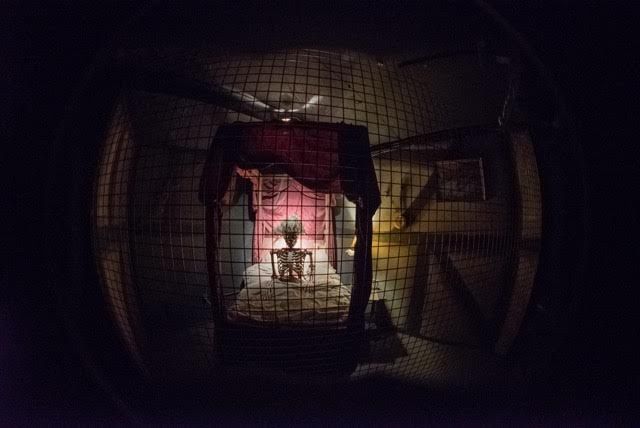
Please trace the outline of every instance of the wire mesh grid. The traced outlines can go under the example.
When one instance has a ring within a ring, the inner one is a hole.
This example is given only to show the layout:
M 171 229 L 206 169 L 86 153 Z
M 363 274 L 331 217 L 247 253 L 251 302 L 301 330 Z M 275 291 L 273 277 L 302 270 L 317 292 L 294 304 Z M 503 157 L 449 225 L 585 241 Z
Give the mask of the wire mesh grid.
M 214 374 L 220 364 L 219 354 L 239 346 L 234 356 L 253 368 L 264 366 L 265 349 L 280 340 L 276 354 L 310 371 L 324 372 L 337 364 L 347 336 L 340 336 L 340 324 L 349 308 L 354 268 L 355 205 L 341 194 L 314 192 L 292 178 L 267 171 L 253 177 L 247 170 L 234 172 L 221 219 L 217 292 L 225 314 L 251 323 L 258 328 L 276 325 L 280 329 L 322 326 L 333 354 L 318 351 L 318 340 L 237 333 L 248 340 L 224 342 L 225 349 L 219 349 L 208 266 L 205 206 L 197 198 L 206 160 L 220 126 L 236 122 L 304 124 L 318 129 L 324 123 L 366 126 L 382 202 L 374 217 L 371 250 L 373 269 L 372 291 L 365 312 L 365 337 L 352 378 L 381 374 L 417 381 L 463 381 L 471 372 L 488 374 L 495 365 L 495 349 L 504 352 L 520 324 L 515 313 L 524 311 L 535 272 L 536 248 L 529 246 L 525 263 L 522 244 L 539 239 L 539 185 L 531 141 L 520 141 L 519 149 L 512 150 L 511 140 L 493 127 L 451 128 L 456 109 L 429 81 L 428 70 L 419 65 L 402 67 L 392 58 L 383 59 L 351 51 L 299 49 L 276 52 L 219 57 L 202 50 L 169 50 L 146 57 L 136 54 L 138 62 L 179 76 L 221 96 L 215 103 L 189 96 L 140 90 L 125 90 L 117 105 L 102 149 L 95 185 L 94 248 L 106 298 L 127 347 L 138 364 L 159 378 L 200 379 Z M 302 271 L 291 273 L 295 280 L 278 281 L 282 273 L 276 256 L 272 265 L 270 252 L 289 248 L 275 229 L 294 214 L 314 230 L 300 235 L 293 247 L 307 252 Z M 256 204 L 285 212 L 266 222 L 256 218 Z M 256 254 L 256 236 L 263 238 L 271 233 L 265 254 Z M 504 319 L 510 320 L 510 334 L 503 330 Z

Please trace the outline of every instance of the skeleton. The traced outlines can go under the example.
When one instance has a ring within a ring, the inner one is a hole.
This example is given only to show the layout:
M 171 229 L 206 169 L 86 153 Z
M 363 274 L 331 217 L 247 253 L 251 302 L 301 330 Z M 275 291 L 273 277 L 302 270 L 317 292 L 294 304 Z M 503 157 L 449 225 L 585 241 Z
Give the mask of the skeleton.
M 303 249 L 289 248 L 282 248 L 277 250 L 271 250 L 272 278 L 285 282 L 296 282 L 301 283 L 306 279 L 310 279 L 314 272 L 314 268 L 312 252 Z M 304 274 L 304 265 L 307 256 L 309 256 L 310 262 L 308 276 Z M 276 269 L 276 262 L 274 256 L 277 261 L 277 272 Z
M 287 247 L 271 250 L 270 252 L 272 268 L 272 280 L 278 280 L 284 282 L 294 282 L 300 284 L 305 290 L 311 286 L 315 267 L 313 261 L 313 257 L 312 252 L 305 249 L 294 248 L 298 238 L 299 233 L 303 232 L 303 226 L 295 214 L 291 219 L 284 220 L 279 229 L 283 236 Z M 307 256 L 309 257 L 309 274 L 305 275 L 304 269 Z M 267 295 L 271 296 L 272 292 L 271 288 L 266 288 Z M 276 259 L 277 261 L 277 270 L 276 267 Z

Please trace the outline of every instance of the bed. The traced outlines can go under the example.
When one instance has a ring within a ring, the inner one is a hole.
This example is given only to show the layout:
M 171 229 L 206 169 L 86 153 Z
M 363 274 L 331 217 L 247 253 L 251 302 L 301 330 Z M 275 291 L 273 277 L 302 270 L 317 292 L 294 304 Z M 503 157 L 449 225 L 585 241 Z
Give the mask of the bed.
M 236 123 L 220 127 L 212 143 L 200 183 L 200 200 L 205 206 L 206 246 L 217 355 L 221 364 L 259 368 L 271 367 L 289 372 L 346 375 L 355 369 L 364 334 L 366 309 L 371 291 L 372 270 L 371 253 L 372 217 L 380 203 L 380 194 L 370 152 L 367 128 L 334 123 L 276 123 Z M 251 261 L 242 274 L 241 288 L 231 296 L 224 292 L 221 279 L 230 273 L 221 271 L 219 250 L 221 227 L 225 210 L 235 199 L 231 196 L 232 180 L 243 179 L 251 185 L 245 219 L 253 223 Z M 314 272 L 311 276 L 307 265 L 301 274 L 297 263 L 295 281 L 276 275 L 270 258 L 272 252 L 284 249 L 275 227 L 294 213 L 304 224 L 306 241 L 301 239 L 298 248 L 313 256 Z M 335 195 L 342 195 L 356 206 L 356 215 L 352 229 L 357 237 L 351 267 L 343 276 L 350 278 L 350 283 L 343 283 L 338 270 L 334 219 Z
M 272 278 L 273 268 L 270 260 L 264 260 L 247 268 L 243 274 L 242 283 L 243 287 L 235 297 L 233 304 L 227 309 L 227 319 L 232 322 L 260 325 L 316 326 L 321 327 L 344 325 L 348 319 L 351 294 L 351 287 L 342 283 L 340 276 L 334 267 L 329 263 L 326 248 L 313 249 L 315 269 L 314 273 L 310 274 L 308 265 L 304 268 L 307 276 L 302 282 L 288 282 Z

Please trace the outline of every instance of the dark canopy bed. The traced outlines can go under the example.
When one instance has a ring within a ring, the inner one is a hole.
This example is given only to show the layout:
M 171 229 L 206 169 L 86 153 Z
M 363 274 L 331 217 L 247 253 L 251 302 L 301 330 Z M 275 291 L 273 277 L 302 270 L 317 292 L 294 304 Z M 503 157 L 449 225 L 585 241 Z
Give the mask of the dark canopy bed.
M 367 128 L 342 124 L 274 121 L 270 122 L 236 123 L 220 127 L 211 146 L 200 184 L 200 199 L 206 208 L 207 259 L 218 356 L 223 364 L 248 364 L 254 367 L 304 373 L 321 371 L 348 374 L 355 368 L 364 331 L 365 314 L 371 290 L 372 270 L 371 250 L 372 218 L 380 203 L 380 194 L 370 152 Z M 245 179 L 251 187 L 247 216 L 253 222 L 251 264 L 243 273 L 241 290 L 230 297 L 224 293 L 221 286 L 220 235 L 224 208 L 233 203 L 230 189 L 232 180 Z M 352 274 L 349 283 L 344 282 L 339 274 L 334 212 L 335 199 L 340 194 L 355 204 L 355 243 Z M 290 225 L 292 217 L 304 233 L 290 241 L 280 227 Z M 315 356 L 302 362 L 300 355 Z

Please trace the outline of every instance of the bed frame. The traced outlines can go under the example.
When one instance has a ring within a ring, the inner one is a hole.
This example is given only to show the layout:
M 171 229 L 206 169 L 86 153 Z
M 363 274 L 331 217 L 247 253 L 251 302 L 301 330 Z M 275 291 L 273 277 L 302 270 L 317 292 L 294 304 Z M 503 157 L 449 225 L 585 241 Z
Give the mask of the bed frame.
M 205 206 L 207 234 L 207 258 L 215 334 L 215 351 L 219 364 L 263 371 L 274 371 L 307 375 L 348 375 L 355 369 L 364 340 L 365 314 L 371 291 L 372 269 L 371 252 L 372 218 L 380 203 L 380 194 L 370 152 L 367 129 L 360 126 L 325 123 L 238 122 L 220 127 L 211 146 L 200 184 L 200 200 Z M 225 198 L 231 178 L 237 168 L 275 171 L 287 174 L 304 186 L 317 192 L 329 194 L 342 194 L 356 205 L 356 237 L 353 281 L 347 322 L 329 327 L 274 325 L 257 326 L 231 322 L 226 317 L 225 300 L 221 294 L 218 249 L 222 206 L 230 202 Z

